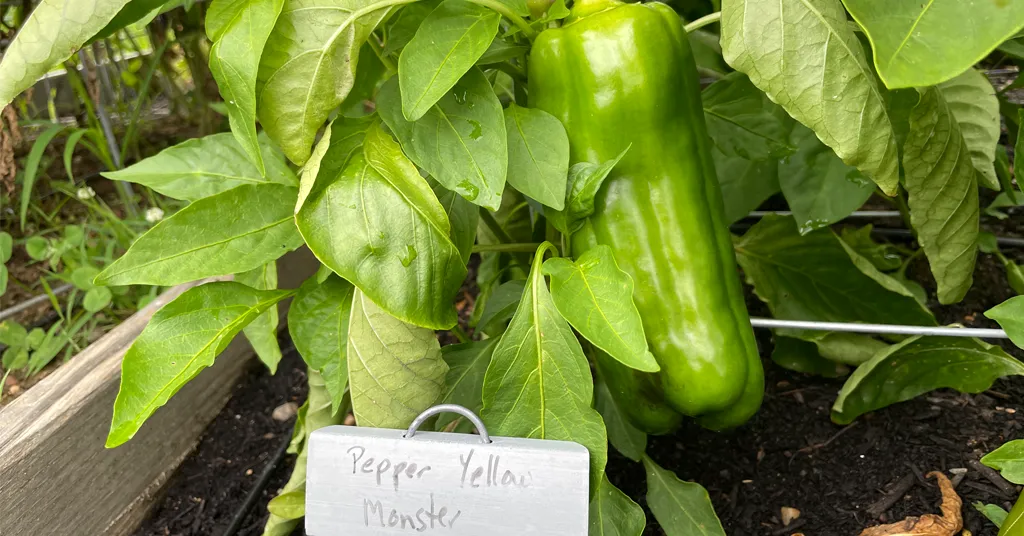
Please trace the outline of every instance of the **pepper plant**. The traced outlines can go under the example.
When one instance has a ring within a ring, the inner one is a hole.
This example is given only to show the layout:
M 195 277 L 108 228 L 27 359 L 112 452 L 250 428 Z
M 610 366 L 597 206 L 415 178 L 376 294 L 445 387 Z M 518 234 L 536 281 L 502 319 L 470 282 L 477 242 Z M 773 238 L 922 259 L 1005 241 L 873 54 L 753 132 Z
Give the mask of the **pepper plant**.
M 591 452 L 592 533 L 641 534 L 644 512 L 604 476 L 608 444 L 646 468 L 649 507 L 667 534 L 723 534 L 706 491 L 657 466 L 645 453 L 646 433 L 670 433 L 688 416 L 713 430 L 739 426 L 756 413 L 763 393 L 763 371 L 743 300 L 740 272 L 774 316 L 782 319 L 936 325 L 929 304 L 958 302 L 969 291 L 978 251 L 981 189 L 1002 190 L 1007 199 L 990 212 L 1021 202 L 1008 163 L 996 165 L 1001 115 L 1017 139 L 1017 107 L 974 66 L 994 52 L 997 61 L 1020 62 L 1024 3 L 945 0 L 721 0 L 626 4 L 612 0 L 323 0 L 213 0 L 206 12 L 211 67 L 229 113 L 231 132 L 187 142 L 107 177 L 144 185 L 190 204 L 139 238 L 126 254 L 95 277 L 98 285 L 174 285 L 208 277 L 236 276 L 190 289 L 157 313 L 125 356 L 108 447 L 128 442 L 148 418 L 242 331 L 271 371 L 279 364 L 277 303 L 293 297 L 287 328 L 309 368 L 310 395 L 296 426 L 291 449 L 300 455 L 292 479 L 271 505 L 266 534 L 290 534 L 303 513 L 304 444 L 315 428 L 342 422 L 350 411 L 359 426 L 402 428 L 433 403 L 452 402 L 477 410 L 494 434 L 577 441 Z M 772 360 L 792 369 L 834 377 L 852 372 L 832 411 L 837 423 L 942 386 L 977 393 L 1002 375 L 1024 374 L 1024 365 L 997 347 L 974 339 L 897 338 L 779 329 Z M 0 63 L 0 100 L 4 103 L 125 10 L 160 6 L 161 0 L 91 0 L 74 22 L 62 20 L 61 0 L 44 0 Z M 921 248 L 878 243 L 869 227 L 831 227 L 872 198 L 899 210 Z M 298 289 L 277 289 L 276 259 L 305 244 L 323 266 Z M 793 213 L 765 217 L 740 236 L 729 236 L 729 226 L 779 192 Z M 1021 344 L 1024 303 L 1017 297 L 988 312 Z M 479 289 L 466 330 L 452 304 L 469 271 L 472 265 Z M 927 261 L 935 293 L 907 276 L 910 263 Z M 451 330 L 462 342 L 441 348 L 435 331 Z M 437 429 L 466 430 L 466 422 L 440 418 Z

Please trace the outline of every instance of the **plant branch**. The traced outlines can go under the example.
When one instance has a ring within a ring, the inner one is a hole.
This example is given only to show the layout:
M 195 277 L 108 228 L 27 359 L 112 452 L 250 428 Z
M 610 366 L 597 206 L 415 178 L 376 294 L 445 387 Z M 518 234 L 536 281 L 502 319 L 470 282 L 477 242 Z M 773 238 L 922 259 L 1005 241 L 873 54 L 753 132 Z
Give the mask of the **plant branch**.
M 504 4 L 496 0 L 469 0 L 470 2 L 490 9 L 500 14 L 511 21 L 515 25 L 524 33 L 531 42 L 535 39 L 537 33 L 526 20 L 512 11 Z
M 478 244 L 473 247 L 473 253 L 492 252 L 519 253 L 532 253 L 542 244 L 538 243 L 503 243 L 501 244 Z
M 491 212 L 486 209 L 481 207 L 479 211 L 481 218 L 490 231 L 498 238 L 499 242 L 506 244 L 514 243 L 510 235 L 504 230 L 491 213 Z
M 706 26 L 720 21 L 722 15 L 721 12 L 716 12 L 700 18 L 684 26 L 684 30 L 689 34 Z
M 380 61 L 385 67 L 390 75 L 392 73 L 397 73 L 397 67 L 393 61 L 384 53 L 382 47 L 375 37 L 371 35 L 368 42 Z

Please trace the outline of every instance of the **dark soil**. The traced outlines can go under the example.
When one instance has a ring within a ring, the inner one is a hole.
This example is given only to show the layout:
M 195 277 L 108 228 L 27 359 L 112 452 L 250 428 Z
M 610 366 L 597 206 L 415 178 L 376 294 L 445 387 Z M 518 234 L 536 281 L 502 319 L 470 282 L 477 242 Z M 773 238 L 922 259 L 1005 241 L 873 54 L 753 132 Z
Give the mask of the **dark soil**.
M 846 428 L 831 423 L 828 412 L 844 380 L 828 380 L 787 371 L 771 363 L 772 339 L 768 331 L 757 332 L 766 371 L 766 397 L 760 413 L 746 426 L 729 434 L 713 433 L 689 422 L 673 436 L 649 438 L 648 453 L 655 461 L 684 479 L 697 481 L 707 488 L 729 536 L 792 535 L 857 535 L 864 527 L 938 511 L 939 493 L 933 481 L 923 476 L 930 471 L 968 470 L 956 483 L 964 504 L 965 527 L 976 536 L 995 536 L 998 530 L 970 505 L 975 502 L 995 503 L 1009 510 L 1020 488 L 1007 492 L 977 469 L 976 459 L 1009 440 L 1024 437 L 1024 378 L 1001 379 L 986 393 L 971 396 L 944 389 L 864 416 Z M 135 536 L 220 536 L 288 435 L 291 423 L 277 423 L 268 417 L 275 407 L 287 401 L 301 402 L 305 390 L 303 366 L 294 351 L 288 351 L 276 378 L 259 371 L 253 372 L 206 434 L 194 455 L 183 465 L 169 487 L 165 501 Z M 949 306 L 931 305 L 941 323 L 959 323 L 975 327 L 998 327 L 981 313 L 1012 296 L 1001 264 L 990 255 L 980 255 L 971 292 L 961 303 Z M 293 456 L 279 463 L 236 534 L 244 536 L 262 535 L 266 504 L 287 480 Z M 646 481 L 642 467 L 610 450 L 608 478 L 645 508 Z M 472 307 L 475 288 L 465 285 L 458 299 L 463 326 Z M 934 285 L 924 264 L 911 268 L 911 275 L 934 294 Z M 769 316 L 766 307 L 748 292 L 748 306 L 754 316 Z M 801 516 L 787 527 L 782 526 L 780 508 L 798 509 Z M 649 511 L 646 535 L 664 534 Z M 1001 345 L 1020 359 L 1024 354 L 1006 341 Z M 868 512 L 891 498 L 880 514 Z M 456 342 L 447 332 L 440 335 L 445 344 Z M 1021 252 L 1007 249 L 1007 254 L 1021 260 Z

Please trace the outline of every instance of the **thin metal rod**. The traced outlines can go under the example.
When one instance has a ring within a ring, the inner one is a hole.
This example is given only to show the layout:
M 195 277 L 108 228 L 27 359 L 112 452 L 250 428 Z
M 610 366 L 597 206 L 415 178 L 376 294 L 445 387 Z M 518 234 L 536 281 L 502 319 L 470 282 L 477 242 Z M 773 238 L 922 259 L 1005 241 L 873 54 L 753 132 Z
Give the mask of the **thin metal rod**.
M 881 236 L 887 236 L 905 238 L 909 239 L 913 238 L 913 234 L 909 230 L 905 229 L 873 228 L 871 233 Z M 1024 247 L 1024 238 L 1008 237 L 996 237 L 997 243 L 1001 246 Z
M 0 311 L 0 321 L 4 320 L 17 314 L 38 304 L 48 301 L 50 297 L 48 294 L 42 294 L 24 301 L 10 308 Z M 61 295 L 75 287 L 71 284 L 67 284 L 51 290 L 54 296 Z
M 1009 339 L 1007 333 L 1001 329 L 901 325 L 831 322 L 785 320 L 751 317 L 751 325 L 756 328 L 777 329 L 801 329 L 817 331 L 832 331 L 858 333 L 879 334 L 945 336 L 958 337 L 972 337 L 988 339 Z
M 413 438 L 418 428 L 430 417 L 437 414 L 446 412 L 457 413 L 470 420 L 477 429 L 482 443 L 491 443 L 489 435 L 485 426 L 481 419 L 471 410 L 463 406 L 455 404 L 440 404 L 427 409 L 414 419 L 404 437 L 408 439 Z
M 901 218 L 901 213 L 898 211 L 856 211 L 847 216 L 847 218 Z M 753 211 L 749 213 L 748 217 L 757 218 L 762 218 L 768 215 L 792 215 L 792 211 Z

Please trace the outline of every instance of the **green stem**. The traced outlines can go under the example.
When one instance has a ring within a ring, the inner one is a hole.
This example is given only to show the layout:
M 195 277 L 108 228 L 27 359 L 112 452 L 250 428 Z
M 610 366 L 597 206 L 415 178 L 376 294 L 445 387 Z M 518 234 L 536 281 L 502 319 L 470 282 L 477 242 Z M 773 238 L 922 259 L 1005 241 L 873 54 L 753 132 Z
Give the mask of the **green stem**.
M 380 44 L 373 35 L 368 40 L 368 42 L 379 59 L 388 71 L 388 74 L 397 73 L 397 67 L 393 61 L 384 53 Z
M 492 252 L 519 253 L 523 252 L 528 253 L 534 252 L 541 243 L 504 243 L 500 244 L 478 244 L 473 247 L 473 253 Z
M 468 334 L 464 331 L 460 325 L 457 324 L 451 328 L 450 331 L 459 341 L 461 343 L 467 343 L 472 341 Z
M 481 218 L 490 231 L 496 236 L 501 243 L 505 244 L 509 244 L 514 242 L 510 235 L 504 230 L 491 213 L 491 212 L 486 209 L 481 207 L 479 211 Z
M 532 41 L 536 38 L 537 33 L 526 20 L 512 11 L 504 4 L 496 0 L 469 0 L 470 2 L 490 9 L 500 14 L 508 19 L 515 25 Z
M 700 18 L 684 26 L 684 30 L 689 34 L 706 26 L 720 21 L 722 15 L 721 12 L 716 12 Z

